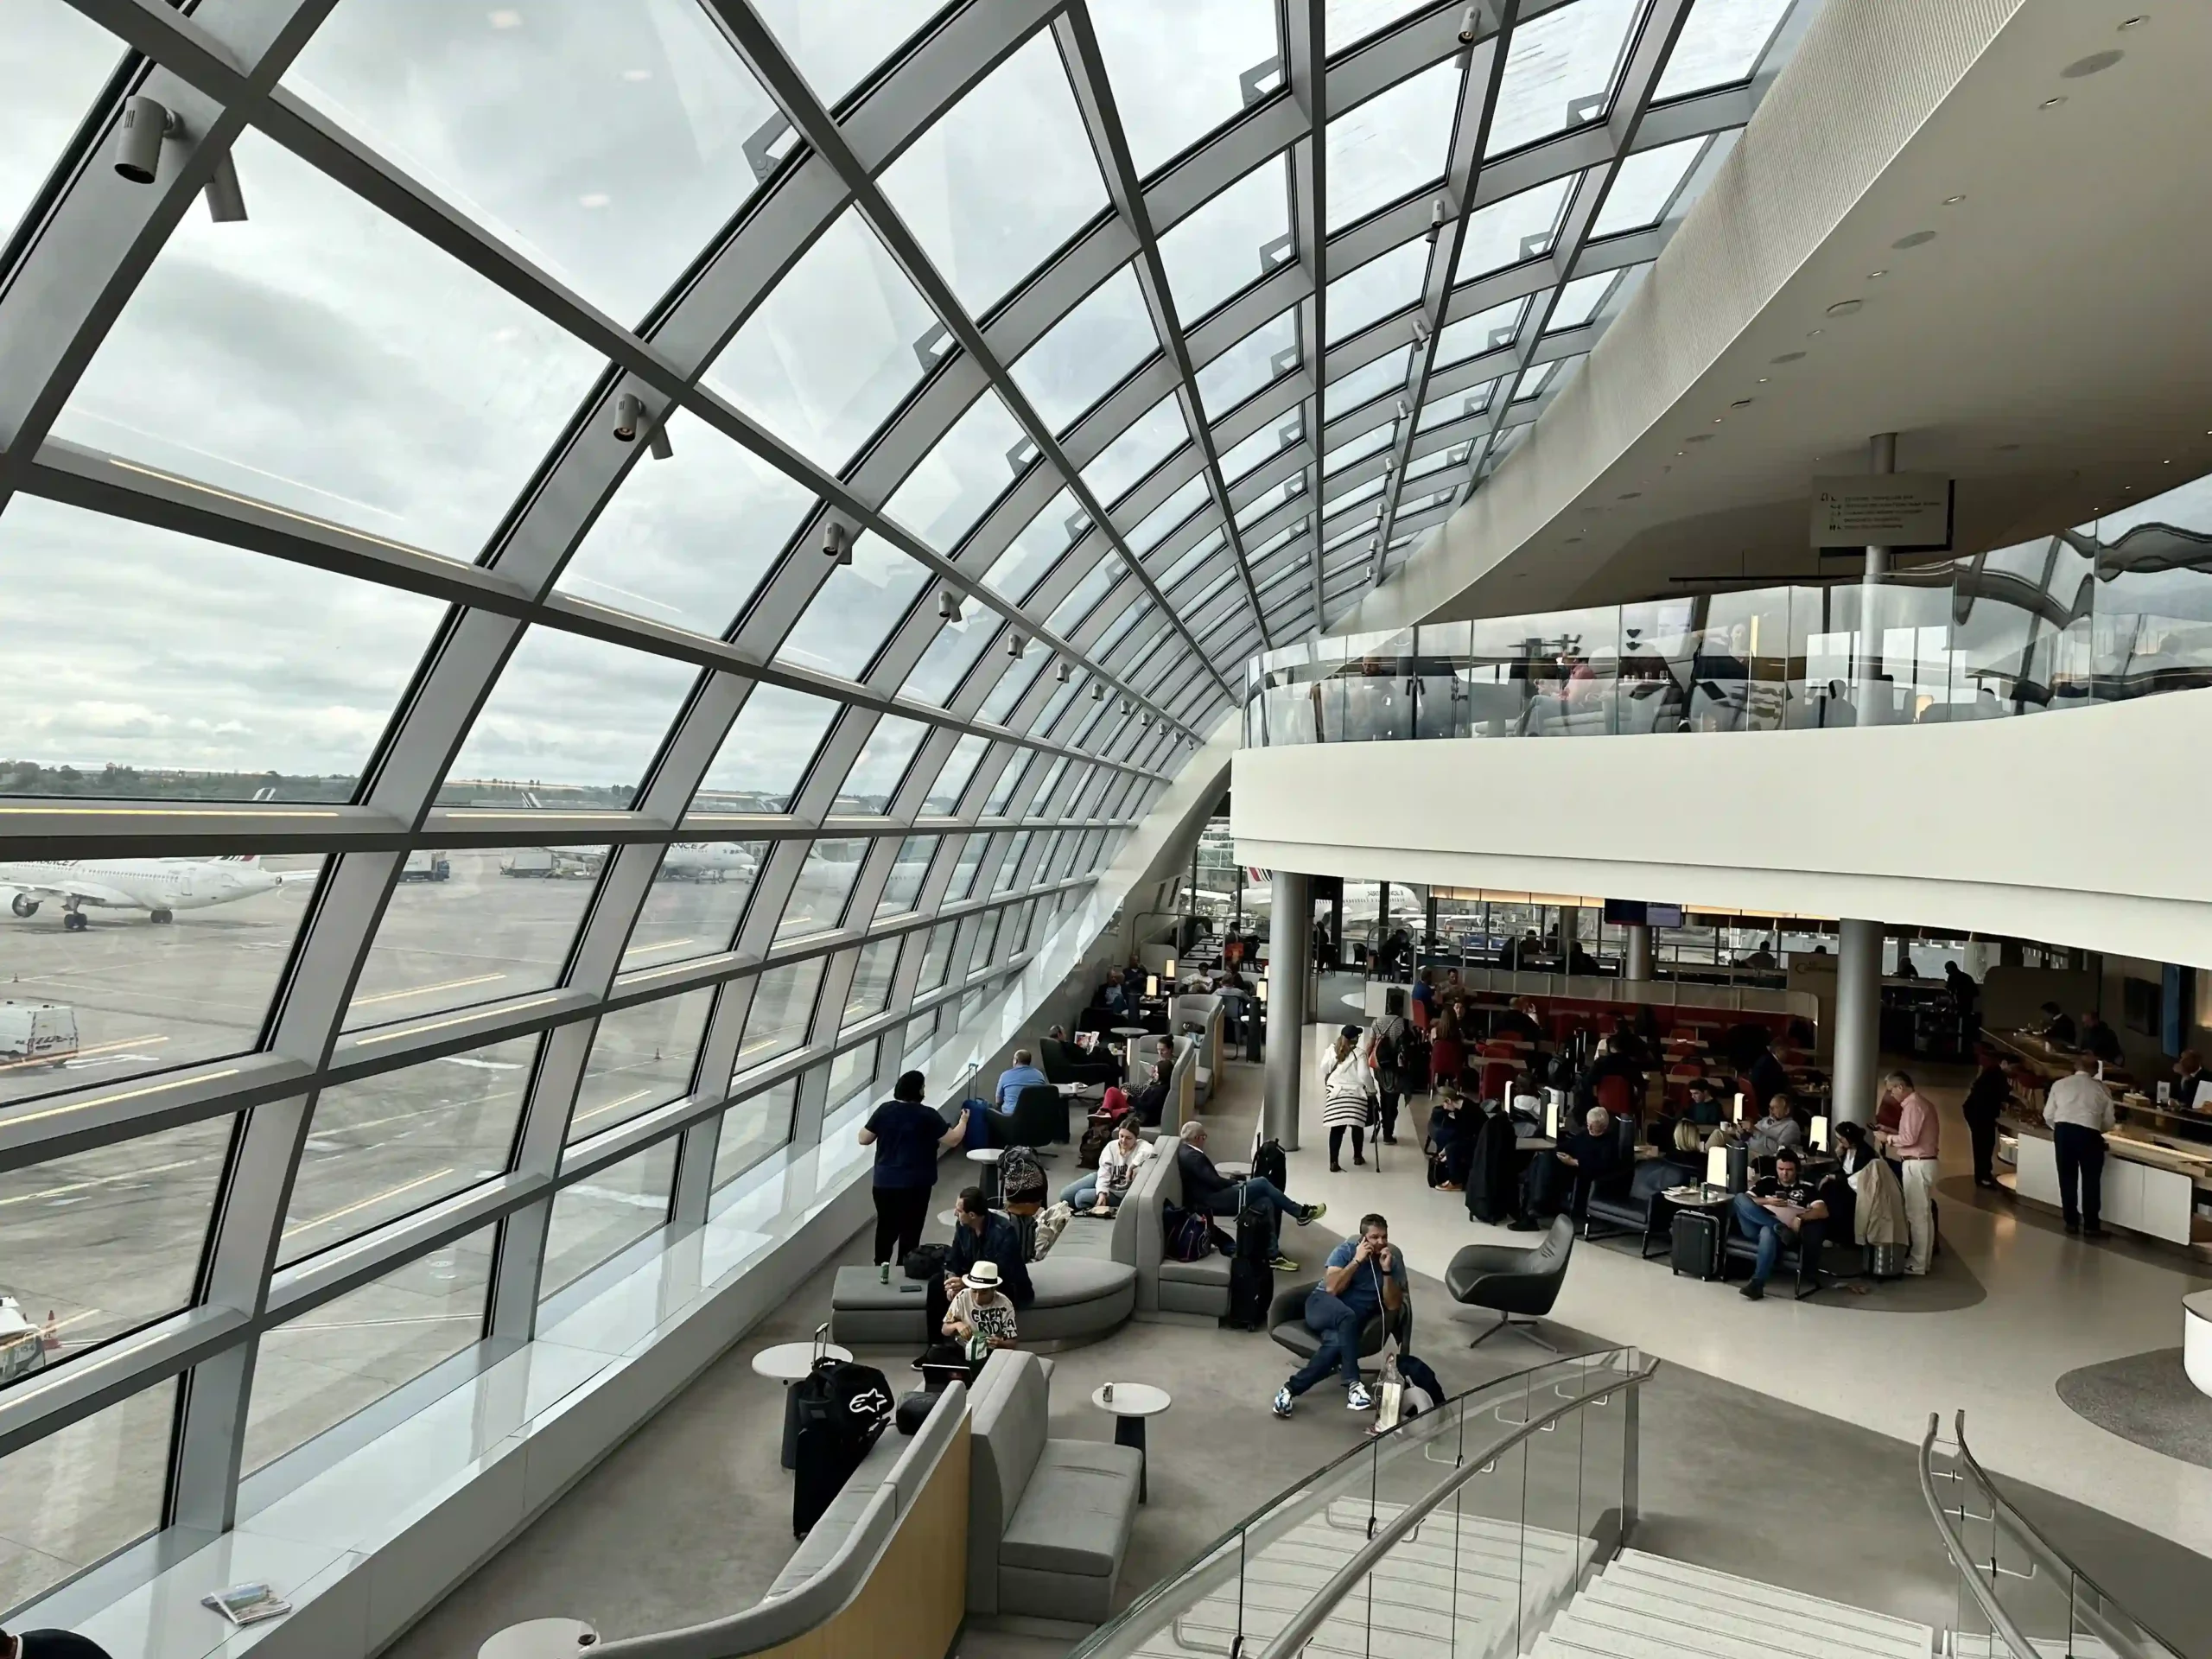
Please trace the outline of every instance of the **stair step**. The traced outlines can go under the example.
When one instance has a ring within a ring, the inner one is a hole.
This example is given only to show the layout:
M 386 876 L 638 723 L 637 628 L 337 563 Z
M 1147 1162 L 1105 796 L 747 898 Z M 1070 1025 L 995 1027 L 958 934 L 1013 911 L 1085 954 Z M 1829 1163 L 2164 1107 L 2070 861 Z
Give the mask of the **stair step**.
M 1714 1609 L 1703 1619 L 1681 1616 L 1656 1616 L 1582 1597 L 1572 1602 L 1554 1626 L 1554 1630 L 1582 1645 L 1628 1653 L 1643 1651 L 1630 1646 L 1610 1647 L 1611 1643 L 1652 1643 L 1652 1659 L 1665 1651 L 1685 1650 L 1704 1654 L 1710 1659 L 1864 1659 L 1865 1649 L 1782 1630 L 1754 1634 L 1723 1630 Z
M 1594 1611 L 1599 1607 L 1616 1607 L 1665 1623 L 1695 1630 L 1707 1630 L 1752 1642 L 1765 1650 L 1818 1659 L 1925 1659 L 1926 1650 L 1909 1631 L 1894 1633 L 1868 1630 L 1829 1618 L 1825 1608 L 1750 1606 L 1688 1587 L 1677 1587 L 1652 1577 L 1617 1577 L 1609 1570 L 1589 1583 L 1577 1605 Z
M 1713 1605 L 1738 1609 L 1772 1609 L 1781 1615 L 1823 1619 L 1834 1626 L 1910 1643 L 1915 1656 L 1931 1650 L 1934 1632 L 1928 1625 L 1768 1583 L 1625 1548 L 1605 1568 L 1605 1577 L 1631 1585 L 1640 1584 L 1668 1592 L 1707 1599 Z

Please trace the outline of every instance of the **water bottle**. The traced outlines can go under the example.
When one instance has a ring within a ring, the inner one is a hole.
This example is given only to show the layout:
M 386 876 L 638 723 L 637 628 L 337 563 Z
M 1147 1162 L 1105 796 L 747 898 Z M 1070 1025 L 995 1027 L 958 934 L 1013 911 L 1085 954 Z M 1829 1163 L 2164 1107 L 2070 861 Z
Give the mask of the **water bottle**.
M 887 1261 L 879 1264 L 879 1281 L 880 1284 L 887 1286 L 890 1277 L 890 1263 Z

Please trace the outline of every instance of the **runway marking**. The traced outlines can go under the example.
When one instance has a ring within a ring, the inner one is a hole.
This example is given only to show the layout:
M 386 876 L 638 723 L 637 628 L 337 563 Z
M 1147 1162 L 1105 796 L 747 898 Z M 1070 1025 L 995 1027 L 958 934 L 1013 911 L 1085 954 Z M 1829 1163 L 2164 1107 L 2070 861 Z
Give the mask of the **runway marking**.
M 462 1024 L 482 1016 L 480 1011 L 474 1010 L 445 1020 L 412 1025 L 360 1036 L 354 1039 L 356 1046 L 365 1046 L 403 1039 Z M 548 993 L 512 1004 L 509 1013 L 516 1013 L 556 999 L 556 993 Z
M 211 1160 L 204 1156 L 109 1175 L 94 1177 L 61 1185 L 0 1199 L 0 1207 L 61 1196 L 103 1185 L 139 1179 L 145 1177 L 202 1164 Z
M 575 1126 L 598 1116 L 614 1109 L 656 1092 L 651 1088 L 639 1090 L 587 1112 L 579 1114 L 572 1119 L 570 1126 L 572 1132 Z
M 298 1235 L 384 1202 L 405 1192 L 453 1174 L 454 1169 L 447 1166 L 288 1229 L 283 1233 L 280 1242 L 287 1242 Z
M 494 982 L 506 979 L 509 976 L 505 973 L 494 973 L 425 985 L 363 997 L 355 996 L 352 1007 L 359 1007 L 435 993 Z
M 66 1065 L 78 1059 L 146 1045 L 156 1045 L 169 1039 L 165 1034 L 149 1034 L 127 1039 L 119 1039 L 103 1044 L 80 1047 L 63 1058 L 60 1063 Z M 43 1056 L 0 1063 L 0 1072 L 41 1065 L 54 1065 L 54 1061 Z
M 627 962 L 632 957 L 677 948 L 695 943 L 695 938 L 684 938 L 645 945 L 634 946 L 625 951 L 622 960 Z
M 299 1331 L 339 1331 L 446 1322 L 480 1323 L 482 1315 L 475 1313 L 466 1313 L 312 1324 L 288 1322 L 270 1335 Z
M 77 1102 L 38 1111 L 0 1116 L 0 1128 L 11 1128 L 18 1125 L 91 1109 L 191 1085 L 213 1083 L 239 1075 L 239 1068 L 232 1068 L 179 1078 L 133 1090 L 104 1095 L 90 1100 Z

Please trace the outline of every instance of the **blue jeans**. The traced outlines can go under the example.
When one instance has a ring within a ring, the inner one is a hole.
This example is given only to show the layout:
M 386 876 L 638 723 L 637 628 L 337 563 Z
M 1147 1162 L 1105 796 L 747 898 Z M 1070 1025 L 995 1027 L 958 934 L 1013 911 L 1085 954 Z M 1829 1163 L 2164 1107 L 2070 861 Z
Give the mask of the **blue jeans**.
M 1309 1296 L 1303 1318 L 1308 1329 L 1322 1338 L 1315 1355 L 1290 1379 L 1287 1386 L 1293 1397 L 1304 1394 L 1335 1370 L 1347 1387 L 1359 1381 L 1358 1358 L 1363 1320 L 1358 1314 L 1337 1296 L 1317 1286 Z
M 1758 1246 L 1751 1282 L 1763 1287 L 1771 1274 L 1784 1243 L 1793 1236 L 1779 1217 L 1757 1203 L 1751 1196 L 1738 1193 L 1732 1201 L 1732 1210 L 1737 1227 Z
M 1295 1219 L 1306 1214 L 1304 1207 L 1293 1202 L 1268 1179 L 1255 1177 L 1230 1185 L 1206 1203 L 1205 1212 L 1215 1217 L 1234 1217 L 1242 1206 L 1261 1209 L 1268 1214 L 1269 1224 L 1268 1242 L 1270 1257 L 1279 1253 L 1281 1217 L 1287 1213 Z
M 1088 1208 L 1096 1202 L 1097 1177 L 1094 1173 L 1084 1175 L 1061 1191 L 1060 1199 L 1079 1211 Z

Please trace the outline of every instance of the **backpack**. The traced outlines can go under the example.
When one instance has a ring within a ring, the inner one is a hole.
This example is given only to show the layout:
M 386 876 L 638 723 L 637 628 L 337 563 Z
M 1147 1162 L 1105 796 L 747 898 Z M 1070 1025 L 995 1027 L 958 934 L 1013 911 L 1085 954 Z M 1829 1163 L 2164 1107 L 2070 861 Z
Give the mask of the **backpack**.
M 1162 1206 L 1165 1233 L 1165 1255 L 1170 1259 L 1188 1263 L 1203 1260 L 1213 1253 L 1215 1246 L 1211 1223 L 1205 1215 L 1169 1205 Z
M 1418 1415 L 1420 1412 L 1433 1409 L 1447 1397 L 1435 1373 L 1422 1360 L 1408 1353 L 1401 1353 L 1397 1358 L 1398 1370 L 1405 1385 L 1405 1414 L 1408 1417 Z
M 1074 1212 L 1071 1205 L 1062 1202 L 1051 1205 L 1036 1217 L 1035 1233 L 1029 1259 L 1034 1261 L 1042 1259 L 1072 1219 Z
M 1268 1180 L 1280 1192 L 1287 1186 L 1287 1162 L 1286 1152 L 1279 1140 L 1270 1139 L 1261 1143 L 1255 1150 L 1251 1161 L 1251 1174 L 1254 1179 Z
M 906 1279 L 925 1281 L 942 1279 L 946 1275 L 949 1249 L 944 1243 L 932 1243 L 918 1245 L 903 1259 L 902 1270 Z
M 1027 1147 L 1014 1146 L 1002 1150 L 998 1164 L 1001 1203 L 1009 1206 L 1018 1204 L 1041 1203 L 1046 1192 L 1046 1179 L 1034 1151 Z
M 1377 1088 L 1382 1091 L 1395 1094 L 1402 1091 L 1400 1074 L 1402 1033 L 1393 1034 L 1378 1029 L 1372 1042 L 1372 1068 Z
M 1428 1155 L 1427 1166 L 1427 1185 L 1433 1189 L 1440 1187 L 1447 1183 L 1450 1178 L 1449 1164 L 1446 1154 L 1440 1152 L 1431 1152 Z
M 1097 1169 L 1103 1151 L 1115 1138 L 1117 1119 L 1093 1118 L 1086 1128 L 1078 1144 L 1077 1162 L 1080 1168 Z

